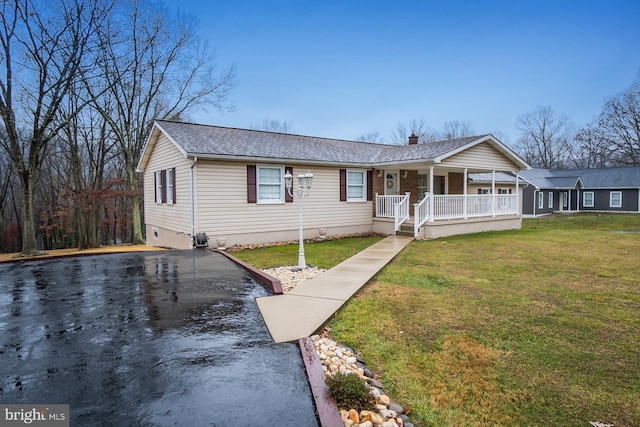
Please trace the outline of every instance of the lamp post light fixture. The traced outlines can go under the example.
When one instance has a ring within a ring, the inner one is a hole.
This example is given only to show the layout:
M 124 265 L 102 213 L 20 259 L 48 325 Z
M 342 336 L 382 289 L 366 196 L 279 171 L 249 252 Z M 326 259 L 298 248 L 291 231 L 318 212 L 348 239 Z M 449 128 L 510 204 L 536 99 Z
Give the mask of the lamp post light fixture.
M 299 216 L 299 246 L 298 267 L 302 269 L 306 268 L 306 264 L 304 248 L 302 212 L 302 199 L 309 196 L 310 191 L 313 179 L 313 175 L 308 171 L 305 173 L 301 173 L 297 175 L 298 185 L 297 190 L 293 190 L 293 175 L 288 171 L 284 176 L 286 189 L 291 197 L 298 198 Z

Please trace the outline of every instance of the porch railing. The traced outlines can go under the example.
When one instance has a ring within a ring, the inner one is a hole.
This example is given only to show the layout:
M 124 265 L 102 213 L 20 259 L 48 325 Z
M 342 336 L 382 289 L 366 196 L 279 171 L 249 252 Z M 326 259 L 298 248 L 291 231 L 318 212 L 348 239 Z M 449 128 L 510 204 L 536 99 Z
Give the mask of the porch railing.
M 433 220 L 464 219 L 471 217 L 476 217 L 502 215 L 516 215 L 518 212 L 518 196 L 515 194 L 484 194 L 482 195 L 434 195 L 433 210 L 432 216 Z
M 406 193 L 405 195 L 376 195 L 376 217 L 383 218 L 395 218 L 395 232 L 399 229 L 401 224 L 409 219 L 410 215 L 409 210 L 410 206 L 409 199 L 410 193 Z
M 418 204 L 414 204 L 414 237 L 418 238 L 419 229 L 432 217 L 431 212 L 431 202 L 433 199 L 432 195 L 427 194 Z
M 394 205 L 395 231 L 399 230 L 401 225 L 411 217 L 409 211 L 410 205 L 409 201 L 410 197 L 410 193 L 407 192 L 400 202 Z
M 376 217 L 387 218 L 394 218 L 395 214 L 395 205 L 402 202 L 403 198 L 405 198 L 405 195 L 376 195 Z
M 427 193 L 424 199 L 414 206 L 414 234 L 417 238 L 419 230 L 425 223 L 440 220 L 465 219 L 469 218 L 502 215 L 518 215 L 518 194 L 450 195 L 434 195 Z M 404 195 L 382 196 L 376 194 L 376 217 L 395 218 L 395 232 L 399 229 L 401 224 L 409 219 L 409 192 Z
M 475 217 L 503 215 L 518 215 L 518 195 L 514 194 L 458 195 L 435 195 L 427 194 L 423 200 L 419 203 L 414 205 L 414 234 L 417 238 L 419 229 L 427 222 L 432 222 L 438 220 L 465 219 Z

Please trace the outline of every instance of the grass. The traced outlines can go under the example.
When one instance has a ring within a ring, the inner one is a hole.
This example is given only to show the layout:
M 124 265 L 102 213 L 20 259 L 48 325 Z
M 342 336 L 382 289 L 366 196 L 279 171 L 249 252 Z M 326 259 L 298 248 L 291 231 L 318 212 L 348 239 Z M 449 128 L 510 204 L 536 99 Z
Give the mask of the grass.
M 341 310 L 330 325 L 336 339 L 359 350 L 372 369 L 379 372 L 396 400 L 412 407 L 411 415 L 419 425 L 449 426 L 536 425 L 588 426 L 588 421 L 599 421 L 621 426 L 640 426 L 640 234 L 611 233 L 606 230 L 640 230 L 640 215 L 576 215 L 524 220 L 523 231 L 486 233 L 413 243 L 375 277 L 373 281 Z
M 330 268 L 368 247 L 381 240 L 383 237 L 375 236 L 367 236 L 335 240 L 331 240 L 309 243 L 305 243 L 305 257 L 307 264 L 315 265 L 321 268 Z M 297 243 L 288 245 L 276 246 L 263 248 L 233 252 L 233 255 L 250 264 L 258 268 L 269 268 L 287 265 L 297 265 L 299 248 Z
M 589 426 L 588 421 L 598 421 L 620 426 L 640 426 L 640 234 L 614 233 L 610 230 L 640 230 L 640 215 L 579 215 L 524 220 L 521 231 L 485 233 L 412 243 L 339 311 L 330 324 L 334 338 L 360 351 L 372 370 L 379 373 L 393 399 L 411 408 L 410 417 L 420 426 Z M 374 241 L 348 239 L 307 245 L 307 261 L 329 268 Z M 237 254 L 248 262 L 264 267 L 296 263 L 298 246 L 256 250 Z

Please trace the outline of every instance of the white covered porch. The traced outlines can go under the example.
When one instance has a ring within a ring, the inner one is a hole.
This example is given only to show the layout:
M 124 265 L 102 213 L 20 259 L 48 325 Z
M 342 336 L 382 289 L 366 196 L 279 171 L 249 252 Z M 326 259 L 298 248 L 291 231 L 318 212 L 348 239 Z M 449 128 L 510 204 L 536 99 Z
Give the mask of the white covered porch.
M 520 184 L 516 173 L 515 181 L 511 186 L 514 190 L 507 193 L 499 192 L 496 183 L 496 171 L 491 172 L 490 188 L 484 188 L 476 194 L 470 194 L 468 190 L 468 169 L 463 169 L 462 194 L 434 194 L 434 169 L 432 166 L 429 170 L 429 187 L 427 192 L 420 194 L 418 203 L 411 204 L 411 192 L 397 195 L 384 195 L 376 194 L 375 203 L 374 231 L 386 234 L 410 234 L 417 238 L 429 239 L 453 235 L 496 230 L 519 229 L 521 225 L 520 205 L 521 203 Z

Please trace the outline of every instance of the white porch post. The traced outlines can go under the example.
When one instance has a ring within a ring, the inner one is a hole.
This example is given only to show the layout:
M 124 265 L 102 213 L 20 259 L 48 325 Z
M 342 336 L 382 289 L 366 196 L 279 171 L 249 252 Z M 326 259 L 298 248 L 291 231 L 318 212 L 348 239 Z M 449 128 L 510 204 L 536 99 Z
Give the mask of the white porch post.
M 519 201 L 520 203 L 519 192 L 519 175 L 517 171 L 516 172 L 516 185 L 515 189 L 516 195 L 516 214 L 520 214 L 520 206 Z
M 492 216 L 495 217 L 496 198 L 495 177 L 496 172 L 494 169 L 492 172 Z
M 464 219 L 467 219 L 467 195 L 468 197 L 467 190 L 468 170 L 468 168 L 464 168 L 463 189 L 464 198 L 463 199 L 463 213 Z
M 432 222 L 434 221 L 434 167 L 430 165 L 429 174 L 429 191 L 430 195 L 429 200 L 429 221 Z

